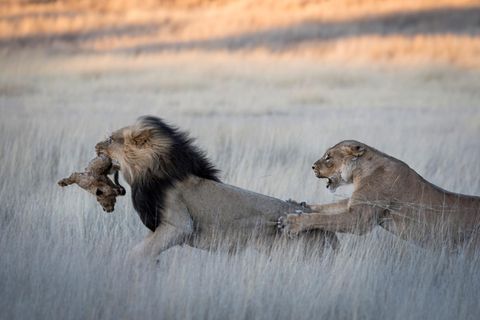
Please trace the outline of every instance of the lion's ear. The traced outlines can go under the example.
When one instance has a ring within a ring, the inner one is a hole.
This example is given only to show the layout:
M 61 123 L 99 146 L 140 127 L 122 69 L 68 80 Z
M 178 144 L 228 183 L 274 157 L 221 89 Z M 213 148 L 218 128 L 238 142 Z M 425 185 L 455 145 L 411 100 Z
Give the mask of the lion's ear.
M 366 150 L 364 146 L 355 144 L 356 145 L 351 145 L 347 147 L 348 153 L 355 157 L 359 157 L 363 155 L 364 154 Z
M 143 128 L 129 128 L 124 131 L 124 140 L 126 145 L 133 145 L 138 147 L 142 147 L 143 146 L 151 139 L 152 135 L 152 134 L 151 130 Z
M 151 131 L 147 129 L 139 131 L 136 132 L 133 132 L 131 138 L 132 143 L 138 146 L 142 146 L 146 144 L 150 139 L 152 135 Z

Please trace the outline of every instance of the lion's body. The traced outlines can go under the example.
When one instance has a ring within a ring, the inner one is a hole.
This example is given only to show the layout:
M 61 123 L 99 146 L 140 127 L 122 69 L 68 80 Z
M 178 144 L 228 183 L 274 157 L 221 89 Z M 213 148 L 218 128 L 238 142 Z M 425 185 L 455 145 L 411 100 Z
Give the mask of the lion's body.
M 154 256 L 174 245 L 187 244 L 203 248 L 226 247 L 230 250 L 236 248 L 247 240 L 257 236 L 263 239 L 262 243 L 268 246 L 278 236 L 275 227 L 277 219 L 285 213 L 297 210 L 306 210 L 301 205 L 284 201 L 221 183 L 217 175 L 217 171 L 186 135 L 157 118 L 147 117 L 141 119 L 134 125 L 114 132 L 111 138 L 96 145 L 97 153 L 104 154 L 120 163 L 120 169 L 126 180 L 131 186 L 133 204 L 144 225 L 153 232 L 143 242 L 134 249 L 132 256 Z M 334 234 L 327 233 L 334 246 L 336 239 Z M 320 238 L 324 240 L 322 231 Z
M 305 210 L 305 208 L 291 203 L 226 184 L 196 177 L 191 177 L 178 183 L 167 193 L 165 206 L 167 209 L 162 216 L 161 226 L 166 225 L 174 226 L 187 237 L 186 242 L 194 246 L 211 249 L 220 245 L 229 250 L 233 249 L 239 244 L 257 237 L 263 238 L 262 245 L 266 247 L 272 244 L 278 235 L 275 226 L 277 219 L 287 212 L 298 210 Z
M 329 149 L 323 158 L 317 161 L 314 166 L 315 174 L 321 178 L 327 178 L 330 184 L 334 184 L 333 190 L 340 184 L 353 183 L 354 189 L 351 198 L 335 204 L 312 206 L 313 213 L 300 216 L 290 215 L 284 222 L 287 229 L 296 232 L 307 229 L 322 228 L 326 230 L 362 234 L 371 230 L 375 225 L 379 225 L 403 239 L 410 240 L 422 246 L 443 246 L 454 247 L 473 244 L 480 239 L 476 233 L 480 232 L 480 197 L 457 194 L 442 189 L 425 180 L 405 163 L 368 146 L 355 141 L 344 141 Z

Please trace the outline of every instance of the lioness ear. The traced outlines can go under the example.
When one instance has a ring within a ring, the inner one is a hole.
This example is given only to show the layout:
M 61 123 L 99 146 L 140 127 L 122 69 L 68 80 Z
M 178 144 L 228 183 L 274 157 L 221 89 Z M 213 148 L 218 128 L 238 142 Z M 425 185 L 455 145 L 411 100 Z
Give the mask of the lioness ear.
M 132 143 L 138 146 L 142 146 L 148 142 L 152 135 L 150 130 L 146 129 L 144 130 L 143 130 L 135 132 L 132 133 L 131 140 Z
M 348 152 L 355 157 L 359 157 L 363 155 L 364 154 L 366 150 L 365 147 L 364 147 L 360 145 L 351 145 L 353 146 L 348 146 Z

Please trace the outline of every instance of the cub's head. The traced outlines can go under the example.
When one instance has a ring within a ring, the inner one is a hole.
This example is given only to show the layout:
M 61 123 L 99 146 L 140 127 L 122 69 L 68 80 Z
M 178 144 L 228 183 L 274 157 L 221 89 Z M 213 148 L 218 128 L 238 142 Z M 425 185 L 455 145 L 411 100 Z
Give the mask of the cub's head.
M 328 149 L 323 156 L 313 164 L 312 168 L 318 178 L 327 178 L 327 187 L 331 192 L 335 192 L 338 187 L 342 185 L 352 183 L 353 181 L 353 170 L 355 169 L 360 157 L 362 157 L 367 150 L 367 146 L 365 144 L 351 140 L 343 141 Z
M 95 148 L 98 155 L 103 154 L 112 159 L 112 162 L 119 167 L 126 181 L 130 184 L 134 181 L 142 177 L 148 172 L 155 172 L 159 170 L 159 162 L 167 160 L 172 142 L 168 135 L 168 132 L 163 132 L 156 121 L 160 119 L 149 117 L 142 117 L 133 125 L 115 131 L 105 140 L 98 143 Z

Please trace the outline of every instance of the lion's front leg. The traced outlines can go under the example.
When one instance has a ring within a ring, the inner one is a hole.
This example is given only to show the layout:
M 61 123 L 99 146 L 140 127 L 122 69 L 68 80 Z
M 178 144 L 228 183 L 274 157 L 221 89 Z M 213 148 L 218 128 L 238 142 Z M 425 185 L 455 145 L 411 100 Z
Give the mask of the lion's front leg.
M 127 260 L 131 262 L 140 262 L 144 260 L 154 258 L 164 251 L 176 245 L 181 244 L 187 235 L 185 231 L 170 224 L 161 224 L 156 229 L 156 230 L 149 235 L 140 243 L 128 252 Z

